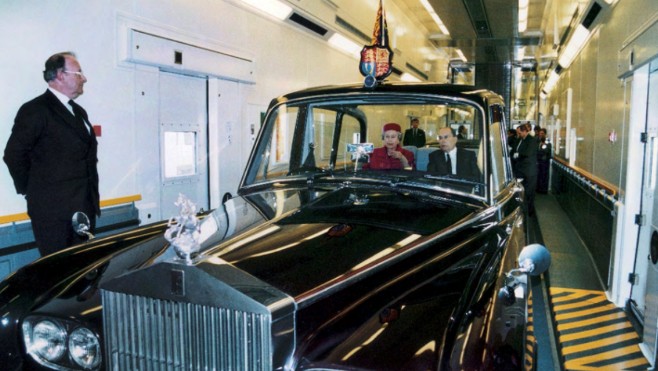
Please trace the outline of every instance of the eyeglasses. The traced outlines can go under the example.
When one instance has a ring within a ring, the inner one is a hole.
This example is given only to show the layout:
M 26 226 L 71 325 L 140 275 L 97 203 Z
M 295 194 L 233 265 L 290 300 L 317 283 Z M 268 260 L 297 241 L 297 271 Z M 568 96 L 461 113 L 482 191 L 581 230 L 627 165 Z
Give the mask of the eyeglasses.
M 82 78 L 86 77 L 85 76 L 82 71 L 70 71 L 64 70 L 61 72 L 66 73 L 73 74 L 77 75 Z

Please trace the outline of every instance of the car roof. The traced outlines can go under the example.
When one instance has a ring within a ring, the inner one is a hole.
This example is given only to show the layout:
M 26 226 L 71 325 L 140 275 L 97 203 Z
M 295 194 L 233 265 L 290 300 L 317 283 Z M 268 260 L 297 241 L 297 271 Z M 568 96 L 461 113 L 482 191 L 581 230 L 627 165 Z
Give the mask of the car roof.
M 477 89 L 472 86 L 462 85 L 427 83 L 390 83 L 386 82 L 369 89 L 362 84 L 338 85 L 331 85 L 309 88 L 289 93 L 272 100 L 271 106 L 282 102 L 304 98 L 308 98 L 319 97 L 325 95 L 342 95 L 357 94 L 380 93 L 413 93 L 426 94 L 451 97 L 465 99 L 481 105 L 486 105 L 487 102 L 492 103 L 497 101 L 502 104 L 504 102 L 501 96 L 491 91 L 484 89 Z

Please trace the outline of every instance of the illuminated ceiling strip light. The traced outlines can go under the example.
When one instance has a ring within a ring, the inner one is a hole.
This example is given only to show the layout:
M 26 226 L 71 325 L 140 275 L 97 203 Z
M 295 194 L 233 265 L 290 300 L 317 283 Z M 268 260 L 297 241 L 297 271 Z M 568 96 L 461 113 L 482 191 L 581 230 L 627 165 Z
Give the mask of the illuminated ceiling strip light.
M 553 70 L 544 85 L 543 89 L 546 93 L 550 93 L 555 86 L 559 80 L 559 74 L 554 70 Z
M 581 24 L 579 24 L 571 37 L 568 42 L 564 50 L 559 57 L 558 62 L 562 68 L 567 69 L 573 61 L 587 40 L 589 36 L 590 32 Z
M 280 20 L 284 20 L 291 14 L 293 9 L 289 6 L 277 0 L 239 0 L 244 3 L 249 5 Z
M 519 6 L 518 4 L 519 9 L 518 14 L 518 32 L 524 32 L 527 28 L 527 24 L 529 4 L 529 0 L 519 0 Z
M 340 50 L 349 54 L 357 58 L 359 58 L 361 51 L 363 47 L 355 42 L 339 33 L 335 33 L 328 39 L 328 43 L 333 46 Z
M 467 59 L 461 50 L 462 49 L 456 49 L 455 51 L 459 57 L 463 62 L 467 62 Z
M 442 33 L 445 35 L 449 35 L 450 34 L 448 30 L 441 20 L 437 13 L 436 13 L 431 5 L 430 5 L 428 0 L 420 0 L 421 3 L 426 10 L 437 25 Z
M 412 74 L 407 72 L 403 72 L 400 77 L 401 82 L 402 81 L 409 82 L 421 82 L 421 80 Z

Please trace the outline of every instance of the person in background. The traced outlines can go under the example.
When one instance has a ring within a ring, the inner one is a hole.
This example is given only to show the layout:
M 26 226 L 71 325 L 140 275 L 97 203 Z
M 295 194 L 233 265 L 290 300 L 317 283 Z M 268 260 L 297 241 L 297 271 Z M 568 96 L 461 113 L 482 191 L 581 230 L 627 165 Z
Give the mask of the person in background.
M 533 130 L 529 122 L 516 127 L 517 135 L 517 139 L 514 145 L 512 154 L 513 168 L 515 177 L 523 179 L 522 181 L 525 191 L 525 198 L 528 214 L 531 217 L 535 215 L 535 209 L 534 202 L 537 180 L 537 150 L 538 146 L 536 138 L 528 134 Z
M 458 139 L 453 129 L 449 127 L 444 127 L 439 129 L 438 134 L 440 150 L 432 152 L 429 156 L 429 162 L 427 172 L 436 175 L 456 175 L 457 177 L 476 181 L 480 181 L 481 177 L 475 153 L 463 148 L 457 147 Z
M 507 138 L 508 150 L 510 154 L 510 156 L 512 152 L 515 147 L 516 139 L 516 129 L 511 128 L 507 130 Z
M 369 163 L 364 164 L 363 169 L 383 170 L 396 169 L 413 169 L 415 166 L 413 153 L 405 149 L 400 146 L 400 139 L 402 135 L 400 125 L 396 123 L 388 123 L 384 125 L 382 137 L 384 143 L 383 147 L 375 148 L 370 157 Z
M 460 125 L 458 128 L 458 133 L 457 135 L 458 139 L 467 139 L 468 137 L 468 131 L 465 125 Z
M 43 76 L 48 85 L 46 92 L 21 106 L 16 115 L 13 128 L 4 152 L 4 160 L 12 177 L 17 193 L 25 196 L 36 244 L 42 257 L 85 240 L 72 230 L 72 216 L 77 211 L 83 211 L 90 219 L 92 231 L 95 225 L 95 217 L 100 215 L 97 163 L 97 140 L 85 110 L 73 101 L 83 93 L 83 87 L 87 80 L 74 53 L 62 52 L 53 55 L 46 60 Z
M 538 144 L 537 157 L 537 164 L 538 168 L 537 175 L 537 192 L 543 194 L 548 193 L 549 185 L 549 178 L 550 160 L 552 156 L 552 148 L 551 143 L 547 140 L 546 129 L 540 128 L 537 133 Z
M 404 134 L 403 145 L 406 146 L 410 146 L 421 147 L 425 146 L 426 141 L 425 132 L 421 129 L 418 128 L 419 124 L 419 119 L 414 117 L 411 121 L 412 128 L 406 130 Z

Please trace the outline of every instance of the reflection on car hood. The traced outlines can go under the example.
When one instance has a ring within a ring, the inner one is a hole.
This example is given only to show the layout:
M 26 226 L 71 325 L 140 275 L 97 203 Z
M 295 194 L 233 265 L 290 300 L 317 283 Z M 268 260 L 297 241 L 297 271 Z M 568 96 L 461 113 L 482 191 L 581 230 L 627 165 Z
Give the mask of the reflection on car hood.
M 235 239 L 224 242 L 208 253 L 242 269 L 295 297 L 335 279 L 339 276 L 352 272 L 390 253 L 427 238 L 452 226 L 475 211 L 467 206 L 455 207 L 410 195 L 403 195 L 389 191 L 364 191 L 357 194 L 353 189 L 345 188 L 322 194 L 312 201 L 302 203 L 298 199 L 302 193 L 291 193 L 275 202 L 281 208 L 286 209 L 285 205 L 301 205 Z M 273 198 L 265 193 L 246 197 L 254 204 L 264 204 L 261 200 Z

